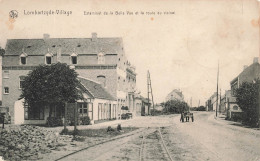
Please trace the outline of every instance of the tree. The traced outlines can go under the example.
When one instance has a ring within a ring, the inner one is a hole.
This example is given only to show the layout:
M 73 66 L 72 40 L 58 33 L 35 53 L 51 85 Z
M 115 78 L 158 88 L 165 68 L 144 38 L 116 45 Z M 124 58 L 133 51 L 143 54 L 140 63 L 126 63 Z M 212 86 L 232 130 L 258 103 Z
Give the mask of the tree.
M 81 86 L 77 78 L 78 74 L 72 69 L 70 69 L 68 65 L 61 63 L 49 65 L 41 65 L 37 67 L 26 76 L 22 85 L 22 92 L 20 97 L 25 99 L 25 101 L 32 109 L 35 105 L 40 106 L 50 106 L 50 111 L 49 115 L 51 116 L 52 112 L 52 106 L 63 105 L 67 102 L 74 102 L 77 100 L 82 98 L 82 93 L 77 89 Z
M 164 110 L 165 112 L 174 113 L 180 113 L 188 110 L 188 104 L 185 102 L 177 100 L 170 100 L 164 103 Z
M 0 56 L 3 56 L 5 54 L 5 50 L 4 49 L 0 47 Z
M 244 82 L 243 82 L 241 86 L 236 90 L 236 95 L 237 103 L 244 113 L 245 113 L 244 118 L 245 123 L 246 123 L 252 126 L 257 126 L 258 120 L 258 115 L 257 111 L 258 105 L 259 85 L 260 81 L 258 80 L 254 82 L 256 83 Z

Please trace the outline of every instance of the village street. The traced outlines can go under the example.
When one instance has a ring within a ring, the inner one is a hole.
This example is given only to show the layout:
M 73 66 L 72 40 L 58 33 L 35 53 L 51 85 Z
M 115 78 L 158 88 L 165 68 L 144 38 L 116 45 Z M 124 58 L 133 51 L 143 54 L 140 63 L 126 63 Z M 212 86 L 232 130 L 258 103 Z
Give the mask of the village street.
M 162 139 L 160 139 L 158 129 L 160 127 L 161 134 L 172 160 L 218 160 L 237 161 L 252 160 L 256 161 L 260 159 L 260 132 L 259 130 L 242 127 L 237 125 L 233 122 L 229 121 L 225 121 L 223 117 L 214 118 L 214 113 L 210 112 L 199 112 L 195 114 L 195 122 L 179 123 L 180 115 L 156 116 L 141 117 L 131 120 L 121 122 L 122 127 L 132 126 L 142 128 L 138 131 L 129 137 L 122 138 L 81 151 L 61 160 L 140 160 L 171 160 L 163 147 Z

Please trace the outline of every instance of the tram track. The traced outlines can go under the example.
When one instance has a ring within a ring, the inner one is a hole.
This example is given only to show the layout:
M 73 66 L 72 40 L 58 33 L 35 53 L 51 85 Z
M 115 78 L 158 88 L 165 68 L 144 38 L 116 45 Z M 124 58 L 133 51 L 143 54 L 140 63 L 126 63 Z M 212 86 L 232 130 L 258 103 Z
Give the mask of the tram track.
M 142 128 L 142 129 L 137 130 L 127 134 L 123 135 L 124 136 L 114 137 L 112 138 L 98 143 L 87 147 L 81 149 L 68 154 L 61 157 L 57 159 L 54 160 L 56 161 L 64 160 L 66 159 L 83 151 L 86 151 L 90 149 L 91 148 L 93 148 L 101 145 L 104 144 L 119 140 L 135 135 L 136 135 L 146 130 L 146 128 Z
M 167 155 L 166 155 L 169 160 L 172 161 L 173 161 L 173 160 L 169 151 L 165 143 L 163 136 L 161 132 L 161 127 L 158 127 L 157 129 L 152 132 L 145 134 L 143 134 L 141 143 L 140 148 L 139 157 L 139 161 L 144 161 L 146 160 L 146 156 L 144 155 L 147 155 L 146 148 L 147 144 L 146 143 L 146 139 L 152 134 L 150 133 L 154 133 L 156 135 L 155 139 L 156 137 L 160 143 L 161 146 L 163 150 Z M 159 151 L 158 154 L 160 153 Z M 164 159 L 166 159 L 165 157 Z

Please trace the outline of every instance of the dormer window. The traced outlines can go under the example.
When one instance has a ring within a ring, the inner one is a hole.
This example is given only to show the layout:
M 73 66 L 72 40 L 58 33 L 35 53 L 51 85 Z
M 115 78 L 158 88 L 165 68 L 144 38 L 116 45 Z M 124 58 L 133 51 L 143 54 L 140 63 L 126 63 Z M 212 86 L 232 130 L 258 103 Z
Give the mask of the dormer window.
M 26 57 L 27 59 L 27 54 L 26 53 L 22 53 L 20 56 L 20 65 L 25 65 L 27 62 Z
M 104 64 L 105 62 L 105 54 L 102 52 L 101 51 L 98 55 L 98 64 Z
M 77 64 L 77 55 L 78 54 L 75 53 L 71 54 L 71 64 Z
M 52 57 L 53 55 L 49 53 L 48 52 L 45 56 L 45 64 L 52 64 Z

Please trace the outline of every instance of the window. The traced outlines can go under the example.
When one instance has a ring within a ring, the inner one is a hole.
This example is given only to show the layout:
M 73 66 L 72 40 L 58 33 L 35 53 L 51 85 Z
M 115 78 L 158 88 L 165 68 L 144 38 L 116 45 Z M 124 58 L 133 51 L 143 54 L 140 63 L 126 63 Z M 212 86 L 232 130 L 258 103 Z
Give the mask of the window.
M 9 94 L 9 87 L 4 87 L 4 94 Z
M 72 56 L 71 58 L 72 62 L 72 64 L 77 64 L 77 57 L 76 56 Z
M 19 88 L 22 89 L 23 87 L 25 76 L 20 76 L 19 79 L 20 79 L 19 84 Z
M 116 108 L 116 104 L 113 104 L 113 118 L 116 118 L 116 110 L 117 112 Z
M 102 103 L 98 103 L 98 120 L 101 120 L 102 118 L 102 108 L 103 104 Z
M 98 54 L 98 64 L 104 64 L 105 62 L 105 54 L 102 52 Z
M 88 107 L 89 111 L 88 110 L 88 115 L 91 121 L 92 119 L 93 121 L 93 104 L 92 103 L 88 103 Z
M 51 64 L 51 57 L 47 56 L 46 57 L 46 64 Z
M 9 71 L 4 71 L 3 76 L 3 78 L 9 78 Z
M 72 55 L 71 53 L 71 64 L 77 64 L 77 54 L 73 53 Z
M 52 57 L 53 55 L 49 53 L 48 52 L 45 56 L 45 64 L 52 64 Z
M 24 116 L 25 120 L 44 120 L 44 107 L 37 105 L 33 106 L 29 106 L 26 102 L 24 105 Z
M 26 53 L 22 53 L 20 56 L 20 63 L 21 65 L 25 65 L 26 64 L 26 60 L 27 54 Z
M 79 114 L 83 114 L 82 115 L 86 114 L 86 116 L 88 111 L 87 107 L 87 103 L 78 103 L 78 110 Z
M 24 65 L 26 64 L 26 57 L 21 57 L 21 64 Z
M 238 110 L 238 106 L 234 105 L 236 106 L 233 106 L 233 110 Z
M 106 112 L 107 104 L 104 104 L 103 109 L 103 116 L 102 114 L 104 120 L 105 118 L 106 120 Z

